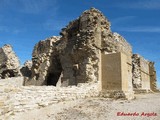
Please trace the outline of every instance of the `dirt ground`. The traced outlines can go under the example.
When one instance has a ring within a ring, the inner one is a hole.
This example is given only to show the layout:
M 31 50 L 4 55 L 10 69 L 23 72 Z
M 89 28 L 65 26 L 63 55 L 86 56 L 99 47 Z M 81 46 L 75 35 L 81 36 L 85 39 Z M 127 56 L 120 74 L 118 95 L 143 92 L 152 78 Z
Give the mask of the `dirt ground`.
M 90 98 L 72 101 L 67 101 L 56 104 L 46 107 L 39 109 L 32 110 L 28 112 L 13 115 L 10 119 L 11 120 L 160 120 L 160 93 L 155 93 L 153 94 L 146 94 L 136 95 L 136 99 L 128 101 L 126 100 L 115 100 L 107 98 Z

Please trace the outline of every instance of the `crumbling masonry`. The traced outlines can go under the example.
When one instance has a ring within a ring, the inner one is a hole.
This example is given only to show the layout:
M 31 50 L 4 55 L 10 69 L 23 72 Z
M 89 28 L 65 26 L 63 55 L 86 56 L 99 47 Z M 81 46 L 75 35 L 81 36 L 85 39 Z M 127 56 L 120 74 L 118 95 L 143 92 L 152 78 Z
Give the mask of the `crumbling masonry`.
M 116 95 L 123 96 L 129 98 L 133 98 L 134 91 L 140 90 L 151 91 L 149 90 L 156 91 L 156 74 L 153 62 L 149 62 L 138 55 L 133 55 L 131 46 L 122 36 L 117 33 L 113 33 L 110 28 L 111 24 L 101 12 L 94 8 L 89 9 L 91 10 L 84 11 L 80 17 L 73 21 L 68 24 L 60 33 L 61 37 L 56 37 L 54 36 L 42 41 L 38 42 L 35 46 L 32 55 L 32 62 L 30 65 L 26 64 L 21 71 L 25 79 L 25 85 L 35 85 L 40 86 L 45 85 L 64 86 L 77 85 L 80 83 L 99 83 L 99 89 L 101 92 L 113 97 Z M 24 71 L 28 70 L 28 72 Z
M 11 77 L 16 77 L 21 76 L 20 69 L 20 63 L 18 58 L 14 52 L 13 51 L 11 46 L 9 45 L 5 45 L 1 48 L 0 49 L 0 78 L 3 79 Z

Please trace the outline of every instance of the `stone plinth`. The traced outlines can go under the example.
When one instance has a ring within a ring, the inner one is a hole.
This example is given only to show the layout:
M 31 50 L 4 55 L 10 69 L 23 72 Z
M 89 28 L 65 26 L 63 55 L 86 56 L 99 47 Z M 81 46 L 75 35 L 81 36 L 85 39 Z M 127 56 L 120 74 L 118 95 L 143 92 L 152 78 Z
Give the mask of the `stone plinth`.
M 123 98 L 132 99 L 134 98 L 134 94 L 131 88 L 130 87 L 129 82 L 132 82 L 129 80 L 129 76 L 131 71 L 128 70 L 127 57 L 125 54 L 121 53 L 115 53 L 111 54 L 106 54 L 108 55 L 102 54 L 102 73 L 101 88 L 103 95 L 105 92 L 107 96 L 110 97 Z

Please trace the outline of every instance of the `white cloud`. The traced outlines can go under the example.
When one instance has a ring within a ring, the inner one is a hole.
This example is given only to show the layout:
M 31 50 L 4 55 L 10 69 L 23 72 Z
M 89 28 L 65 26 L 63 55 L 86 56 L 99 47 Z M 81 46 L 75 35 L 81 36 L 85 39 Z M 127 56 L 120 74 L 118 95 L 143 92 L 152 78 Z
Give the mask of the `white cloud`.
M 7 33 L 18 34 L 25 31 L 23 28 L 16 28 L 5 26 L 0 26 L 0 33 Z
M 51 19 L 46 21 L 43 25 L 44 29 L 46 30 L 50 30 L 59 31 L 60 32 L 62 28 L 64 28 L 67 24 L 68 26 L 68 24 L 71 19 L 67 18 L 61 18 L 57 19 Z
M 123 3 L 125 2 L 121 2 L 120 4 L 117 4 L 118 7 L 126 8 L 139 9 L 160 9 L 160 0 L 139 0 L 138 2 L 132 1 L 125 3 L 127 2 Z
M 122 16 L 124 17 L 113 18 L 115 19 L 111 20 L 112 21 L 111 24 L 115 26 L 121 24 L 121 23 L 125 23 L 133 20 L 136 19 L 136 16 Z
M 6 9 L 10 9 L 26 13 L 39 13 L 46 10 L 50 8 L 52 8 L 52 11 L 55 12 L 56 12 L 57 8 L 58 8 L 57 1 L 58 0 L 0 0 L 0 8 L 3 9 L 1 8 Z
M 120 27 L 116 29 L 116 30 L 128 32 L 143 32 L 156 33 L 160 33 L 160 27 Z
M 57 5 L 57 1 L 55 0 L 19 0 L 24 8 L 24 12 L 33 13 L 38 13 L 42 11 L 46 10 L 51 7 L 52 7 L 52 10 L 53 8 L 55 12 L 56 11 L 58 6 Z

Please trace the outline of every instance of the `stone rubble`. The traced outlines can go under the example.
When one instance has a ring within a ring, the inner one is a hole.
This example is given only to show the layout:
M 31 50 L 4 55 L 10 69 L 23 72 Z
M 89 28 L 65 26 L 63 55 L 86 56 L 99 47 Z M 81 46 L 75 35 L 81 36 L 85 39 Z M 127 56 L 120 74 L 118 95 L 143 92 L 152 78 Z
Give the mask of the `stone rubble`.
M 0 83 L 0 95 L 1 93 L 0 100 L 0 119 L 6 119 L 8 120 L 11 116 L 24 112 L 35 109 L 39 109 L 44 107 L 49 106 L 53 104 L 56 104 L 60 102 L 68 101 L 72 101 L 78 99 L 83 99 L 89 97 L 95 97 L 99 96 L 99 93 L 97 89 L 97 84 L 99 83 L 91 84 L 82 84 L 77 87 L 75 86 L 64 87 L 46 86 L 24 86 L 20 85 L 20 83 L 22 84 L 23 79 L 21 78 L 13 79 L 12 77 L 12 83 L 13 81 L 15 82 L 14 84 L 6 85 L 8 83 L 5 81 L 11 81 L 11 79 L 7 79 Z

